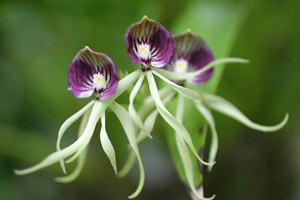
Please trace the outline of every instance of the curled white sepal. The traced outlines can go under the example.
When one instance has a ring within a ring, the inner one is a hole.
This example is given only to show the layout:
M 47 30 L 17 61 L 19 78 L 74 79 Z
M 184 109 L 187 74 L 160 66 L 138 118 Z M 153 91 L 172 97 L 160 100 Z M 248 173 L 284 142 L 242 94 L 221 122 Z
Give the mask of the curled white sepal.
M 80 149 L 82 145 L 85 145 L 90 139 L 97 123 L 100 117 L 105 110 L 106 106 L 99 102 L 95 102 L 93 107 L 86 127 L 83 133 L 74 143 L 67 147 L 57 152 L 55 152 L 51 154 L 38 164 L 29 168 L 22 170 L 15 170 L 16 175 L 23 175 L 31 173 L 46 167 L 55 163 L 70 156 Z
M 211 144 L 209 153 L 209 157 L 208 161 L 210 162 L 214 162 L 215 161 L 218 148 L 218 137 L 217 132 L 215 126 L 215 122 L 213 117 L 210 111 L 199 101 L 195 101 L 196 108 L 197 108 L 200 113 L 201 113 L 204 118 L 208 123 L 210 127 L 212 135 Z M 211 171 L 213 166 L 208 166 L 208 171 Z
M 104 112 L 101 118 L 101 123 L 100 140 L 101 144 L 104 151 L 107 156 L 108 157 L 113 168 L 115 173 L 117 174 L 117 170 L 116 159 L 115 151 L 113 146 L 107 134 L 105 126 L 105 114 Z
M 276 131 L 280 129 L 287 123 L 289 116 L 287 113 L 284 118 L 279 124 L 272 126 L 266 126 L 255 123 L 248 119 L 241 111 L 228 101 L 218 96 L 201 92 L 202 93 L 201 95 L 203 98 L 204 103 L 212 109 L 224 114 L 234 119 L 235 119 L 246 126 L 255 130 L 261 131 L 264 132 L 271 132 Z
M 94 103 L 94 101 L 92 101 L 89 103 L 80 110 L 67 119 L 61 126 L 58 133 L 57 143 L 56 145 L 57 151 L 60 151 L 60 145 L 61 139 L 63 136 L 65 132 L 69 127 L 72 124 L 88 110 Z M 65 168 L 64 161 L 62 160 L 60 160 L 60 165 L 64 173 L 65 174 L 66 174 L 66 170 Z
M 165 120 L 177 133 L 181 134 L 182 137 L 198 160 L 205 165 L 212 165 L 215 163 L 209 163 L 204 161 L 198 154 L 196 150 L 192 141 L 191 137 L 185 127 L 179 122 L 175 118 L 165 107 L 162 102 L 159 96 L 158 90 L 153 76 L 151 72 L 147 72 L 146 75 L 149 84 L 150 92 L 156 104 L 157 109 L 158 111 Z
M 139 195 L 143 187 L 145 178 L 144 168 L 142 162 L 136 140 L 135 128 L 127 110 L 117 103 L 113 102 L 110 106 L 110 107 L 114 113 L 115 113 L 119 120 L 125 132 L 131 146 L 135 154 L 137 159 L 140 172 L 140 178 L 138 186 L 134 193 L 131 194 L 128 198 L 132 199 Z
M 145 77 L 145 73 L 142 73 L 139 78 L 136 84 L 130 94 L 129 99 L 128 111 L 130 116 L 137 127 L 143 131 L 146 135 L 151 138 L 151 136 L 149 132 L 147 132 L 140 117 L 137 113 L 134 106 L 134 100 L 138 92 L 139 91 Z
M 74 171 L 71 173 L 65 176 L 60 177 L 56 177 L 55 180 L 56 181 L 62 183 L 67 183 L 71 182 L 77 178 L 81 172 L 83 168 L 86 158 L 88 150 L 88 148 L 87 147 L 79 157 L 77 163 L 77 165 Z M 91 111 L 91 109 L 90 109 L 86 111 L 82 119 L 80 124 L 78 134 L 78 138 L 83 132 L 85 127 L 86 127 Z
M 169 85 L 175 90 L 181 94 L 182 95 L 188 98 L 193 100 L 200 99 L 200 94 L 196 91 L 189 89 L 185 87 L 183 87 L 173 82 L 166 78 L 162 75 L 159 73 L 155 71 L 153 71 L 153 75 L 154 74 L 164 81 Z
M 211 62 L 204 67 L 199 70 L 191 72 L 183 73 L 173 72 L 166 70 L 154 68 L 152 69 L 168 79 L 173 80 L 185 80 L 196 76 L 216 66 L 217 65 L 228 63 L 249 63 L 249 61 L 244 59 L 238 58 L 220 58 L 222 59 L 218 59 Z

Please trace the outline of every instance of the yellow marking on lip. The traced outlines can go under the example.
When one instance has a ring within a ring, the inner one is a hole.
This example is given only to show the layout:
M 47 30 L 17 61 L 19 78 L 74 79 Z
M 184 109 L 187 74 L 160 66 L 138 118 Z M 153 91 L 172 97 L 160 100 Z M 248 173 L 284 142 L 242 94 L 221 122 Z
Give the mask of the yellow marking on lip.
M 143 52 L 145 52 L 145 47 L 142 47 L 141 50 Z
M 100 82 L 101 80 L 101 78 L 100 77 L 96 77 L 97 81 Z
M 183 66 L 183 64 L 178 64 L 178 68 L 182 68 Z

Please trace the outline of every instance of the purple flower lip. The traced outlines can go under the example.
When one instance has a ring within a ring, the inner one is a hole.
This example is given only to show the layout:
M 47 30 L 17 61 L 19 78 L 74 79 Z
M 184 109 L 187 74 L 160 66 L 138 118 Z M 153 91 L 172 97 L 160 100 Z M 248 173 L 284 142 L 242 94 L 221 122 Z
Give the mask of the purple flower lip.
M 181 73 L 190 72 L 198 70 L 202 68 L 214 60 L 212 52 L 201 37 L 191 32 L 191 30 L 187 30 L 186 32 L 179 34 L 173 35 L 173 54 L 169 62 L 165 67 L 165 69 Z M 214 69 L 212 68 L 192 78 L 188 79 L 188 81 L 196 85 L 200 85 L 205 83 L 213 76 Z
M 90 97 L 94 92 L 96 96 L 96 99 L 103 100 L 107 99 L 112 96 L 115 92 L 118 85 L 118 80 L 116 76 L 116 69 L 114 64 L 112 60 L 105 54 L 96 52 L 92 50 L 87 46 L 78 52 L 68 67 L 68 90 L 77 98 L 85 98 Z
M 132 62 L 136 64 L 140 64 L 146 67 L 151 64 L 152 66 L 157 68 L 165 66 L 169 61 L 173 53 L 172 37 L 165 27 L 155 21 L 150 19 L 146 16 L 144 16 L 141 21 L 133 24 L 127 29 L 125 36 L 125 42 L 128 47 L 127 51 Z

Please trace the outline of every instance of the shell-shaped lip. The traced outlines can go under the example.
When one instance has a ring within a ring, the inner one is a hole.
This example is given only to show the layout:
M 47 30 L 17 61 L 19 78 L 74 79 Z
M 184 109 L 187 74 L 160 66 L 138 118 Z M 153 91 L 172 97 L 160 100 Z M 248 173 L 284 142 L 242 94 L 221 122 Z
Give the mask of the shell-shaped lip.
M 77 98 L 86 98 L 91 96 L 95 92 L 97 97 L 101 100 L 107 99 L 114 94 L 118 84 L 118 80 L 116 76 L 116 69 L 114 64 L 111 58 L 104 54 L 99 52 L 94 51 L 87 46 L 85 48 L 80 50 L 76 55 L 71 62 L 68 67 L 68 90 Z M 99 74 L 104 79 L 105 83 L 102 88 L 95 87 L 94 82 L 94 74 Z
M 132 62 L 136 64 L 140 64 L 144 66 L 152 65 L 154 67 L 163 67 L 168 63 L 173 52 L 172 39 L 171 35 L 166 28 L 156 21 L 148 18 L 149 17 L 145 16 L 140 21 L 133 24 L 129 26 L 126 32 L 125 37 L 125 42 L 128 47 L 127 51 L 130 58 Z M 149 49 L 148 53 L 144 54 L 140 51 L 142 45 L 146 45 Z
M 213 54 L 208 46 L 203 39 L 199 36 L 195 34 L 189 29 L 182 33 L 175 34 L 172 36 L 173 42 L 173 54 L 168 65 L 163 68 L 174 72 L 176 66 L 175 65 L 177 60 L 183 59 L 187 61 L 188 65 L 187 70 L 189 72 L 198 70 L 202 68 L 214 60 Z M 192 78 L 188 79 L 189 82 L 196 85 L 201 85 L 207 82 L 212 76 L 215 70 L 212 68 Z

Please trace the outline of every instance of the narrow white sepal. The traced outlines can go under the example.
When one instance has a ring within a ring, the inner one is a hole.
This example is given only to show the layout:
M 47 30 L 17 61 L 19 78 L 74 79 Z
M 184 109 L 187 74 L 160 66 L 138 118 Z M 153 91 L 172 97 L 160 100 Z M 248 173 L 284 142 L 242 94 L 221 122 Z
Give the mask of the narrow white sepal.
M 113 146 L 107 134 L 105 126 L 105 114 L 104 112 L 101 118 L 101 123 L 100 140 L 101 144 L 104 151 L 107 156 L 108 157 L 113 168 L 115 173 L 117 174 L 117 170 L 116 159 L 115 151 Z
M 62 183 L 67 183 L 71 182 L 77 178 L 80 174 L 83 168 L 86 158 L 88 150 L 88 148 L 87 147 L 79 157 L 78 162 L 77 160 L 77 165 L 74 171 L 68 175 L 67 176 L 57 177 L 56 176 L 55 181 Z M 88 109 L 83 116 L 80 124 L 78 133 L 78 137 L 80 137 L 82 134 L 87 124 L 91 111 L 91 109 Z
M 63 136 L 65 132 L 71 124 L 72 124 L 88 110 L 94 103 L 94 101 L 92 101 L 89 103 L 80 110 L 67 119 L 62 125 L 59 130 L 58 135 L 57 143 L 56 145 L 57 151 L 60 151 L 60 145 L 61 139 Z M 66 170 L 65 168 L 64 161 L 62 160 L 60 160 L 60 165 L 64 173 L 65 174 L 66 174 Z
M 188 145 L 191 150 L 200 162 L 204 164 L 205 165 L 212 165 L 215 163 L 209 163 L 204 161 L 198 154 L 195 148 L 189 133 L 183 125 L 179 122 L 175 118 L 165 107 L 162 102 L 159 96 L 158 90 L 153 76 L 151 72 L 147 72 L 146 75 L 149 84 L 150 92 L 156 104 L 157 109 L 158 111 L 165 120 L 174 130 L 180 134 Z
M 191 72 L 183 73 L 173 72 L 166 70 L 154 68 L 152 69 L 168 79 L 173 80 L 185 80 L 196 76 L 216 66 L 217 65 L 228 63 L 249 63 L 249 60 L 247 60 L 239 58 L 220 58 L 222 59 L 218 59 L 211 62 L 204 67 L 199 70 Z
M 133 123 L 126 109 L 125 110 L 122 106 L 115 102 L 114 102 L 109 106 L 116 115 L 121 123 L 126 134 L 130 144 L 137 158 L 138 163 L 140 172 L 140 178 L 138 186 L 134 193 L 131 194 L 128 198 L 132 199 L 139 195 L 143 187 L 144 183 L 145 176 L 144 169 L 140 155 L 138 147 L 136 140 L 135 128 Z
M 197 108 L 200 113 L 201 113 L 204 118 L 208 123 L 210 127 L 212 135 L 211 144 L 209 154 L 209 162 L 213 162 L 216 160 L 216 156 L 218 148 L 218 137 L 217 132 L 215 126 L 215 122 L 213 117 L 210 111 L 199 101 L 195 101 L 196 108 Z M 213 166 L 208 166 L 208 171 L 211 171 Z
M 139 91 L 145 77 L 145 73 L 142 73 L 139 78 L 136 84 L 130 94 L 129 99 L 129 104 L 128 108 L 129 114 L 136 126 L 140 129 L 151 138 L 150 134 L 147 132 L 139 115 L 138 115 L 134 106 L 134 100 L 138 92 Z
M 202 93 L 201 95 L 203 98 L 204 103 L 210 107 L 210 108 L 226 115 L 238 121 L 246 126 L 255 130 L 261 131 L 264 132 L 272 132 L 276 131 L 280 129 L 287 123 L 289 116 L 287 113 L 284 118 L 279 124 L 272 126 L 266 126 L 255 123 L 248 119 L 241 111 L 228 101 L 218 96 L 201 92 Z
M 162 75 L 159 73 L 155 71 L 153 71 L 153 75 L 154 74 L 164 81 L 169 85 L 175 90 L 181 94 L 182 95 L 188 98 L 193 100 L 200 99 L 200 94 L 196 91 L 189 89 L 185 87 L 183 87 L 173 82 L 166 78 Z

